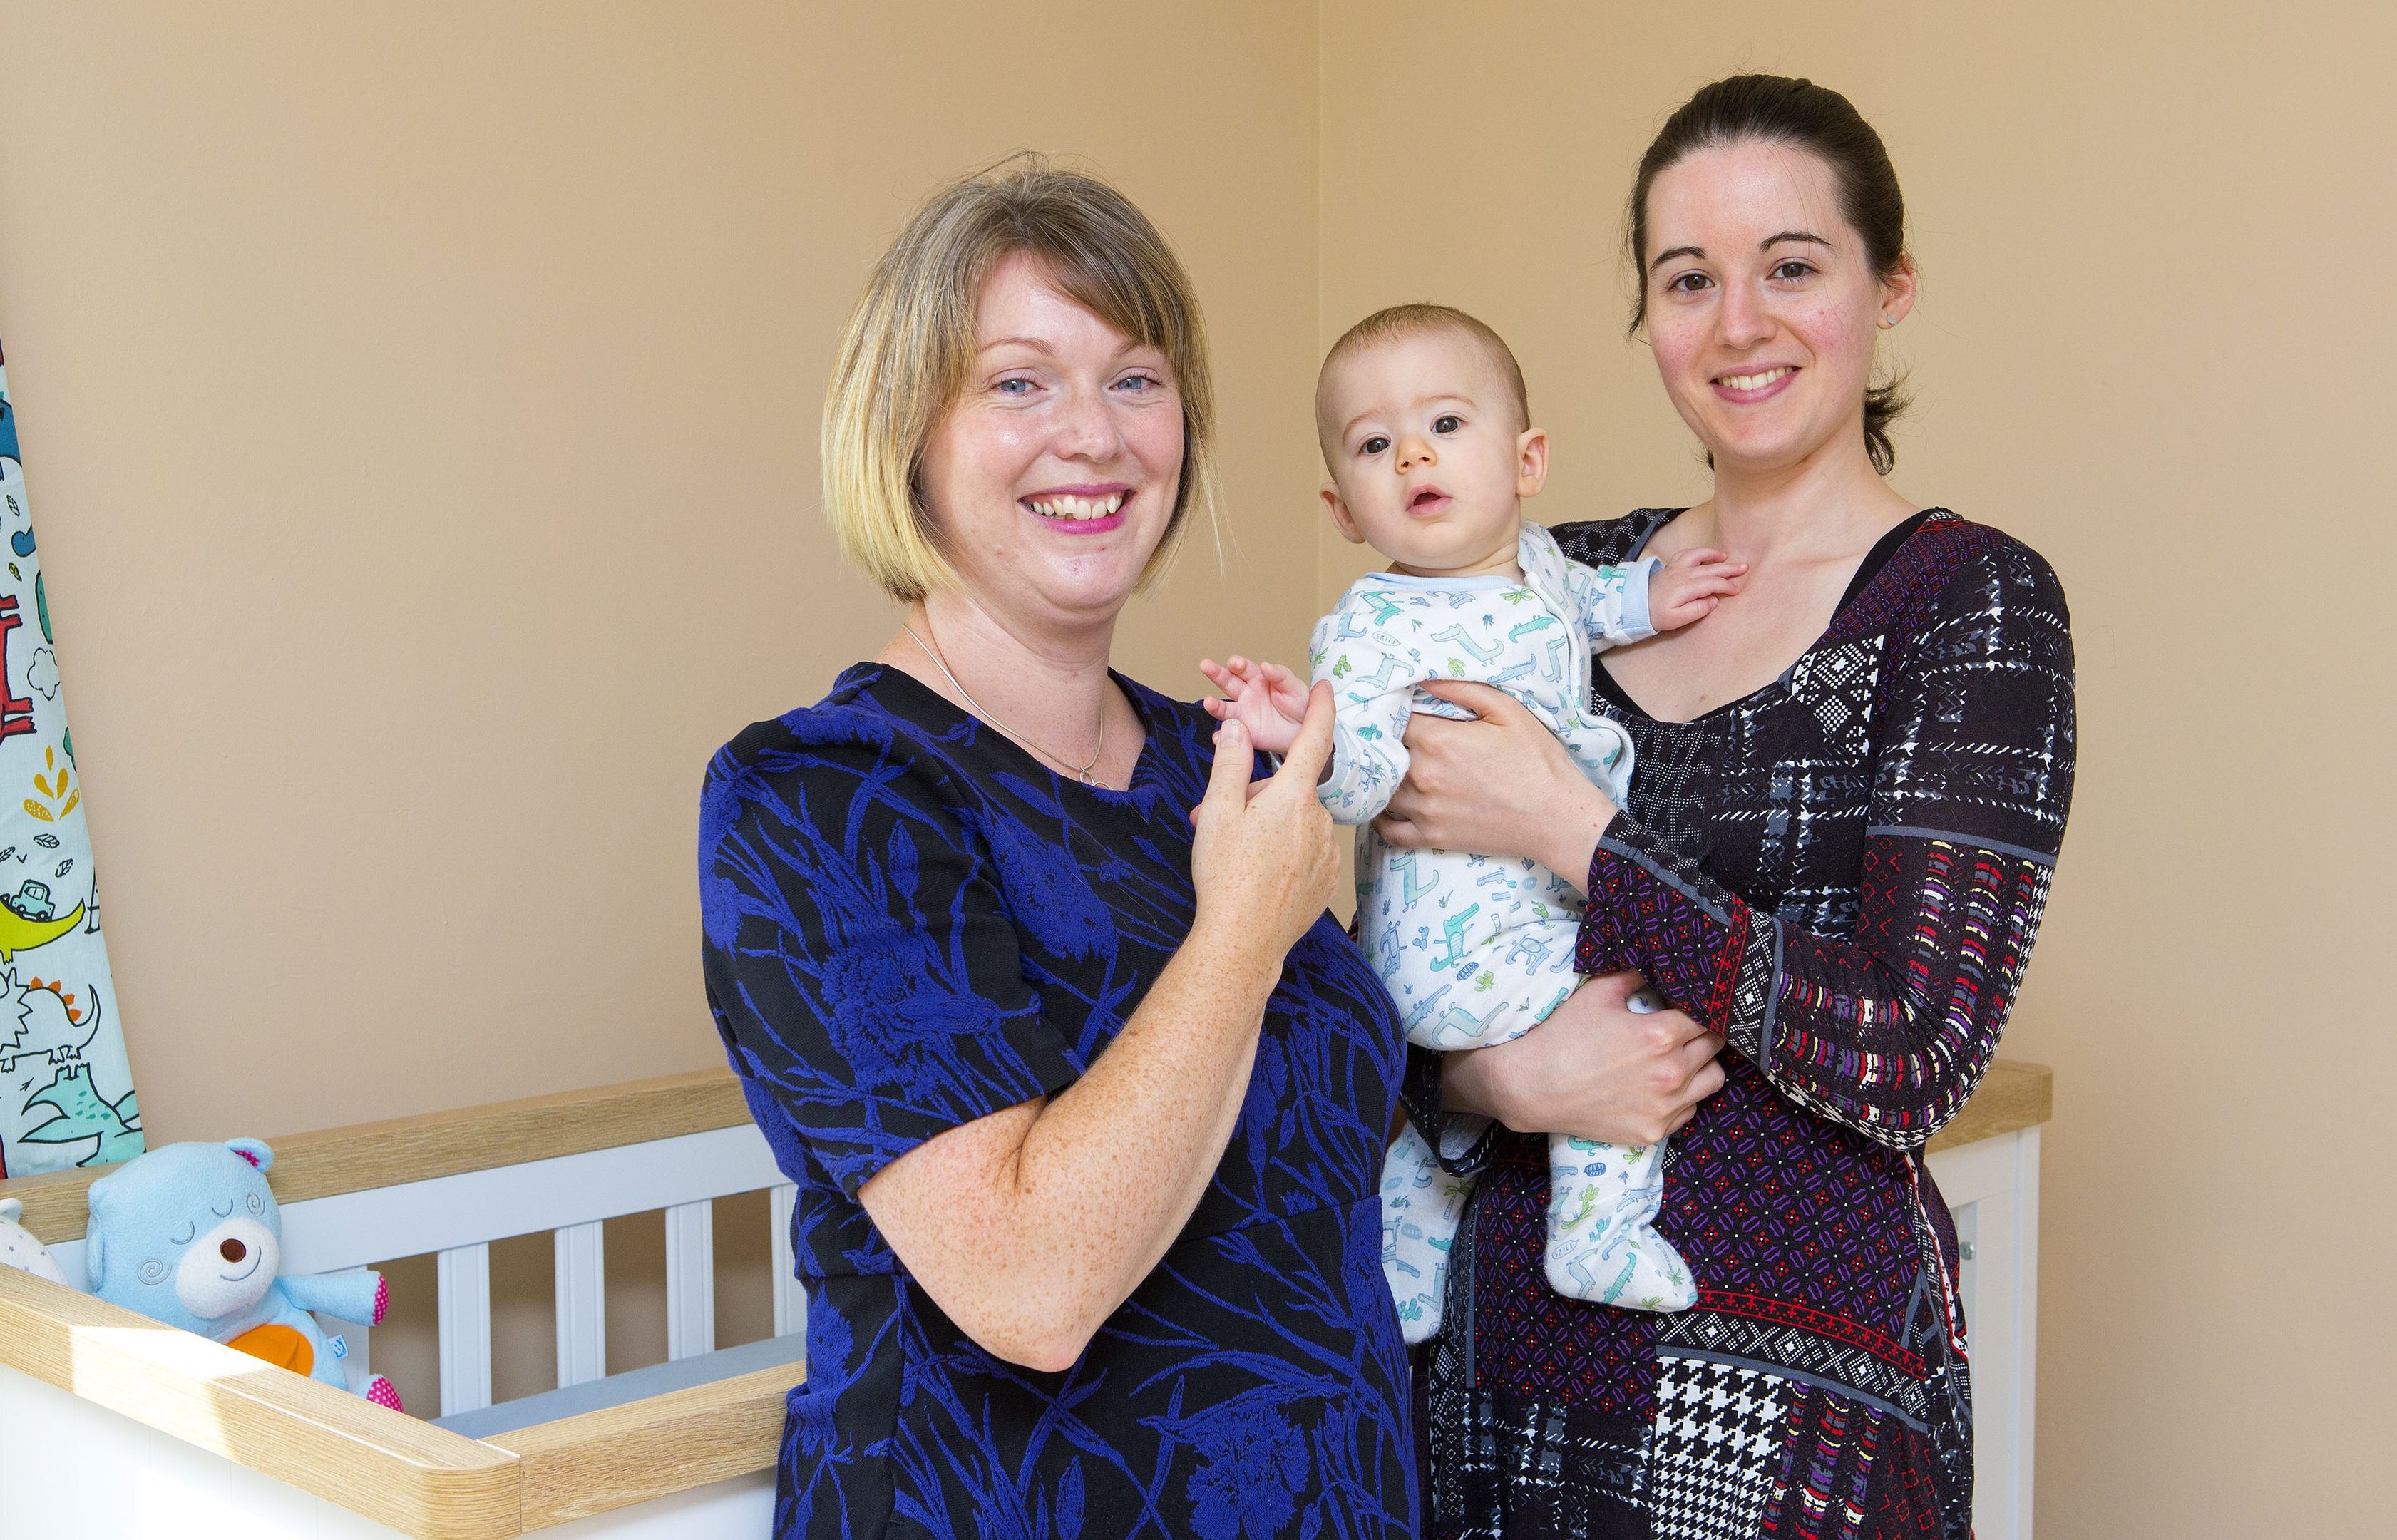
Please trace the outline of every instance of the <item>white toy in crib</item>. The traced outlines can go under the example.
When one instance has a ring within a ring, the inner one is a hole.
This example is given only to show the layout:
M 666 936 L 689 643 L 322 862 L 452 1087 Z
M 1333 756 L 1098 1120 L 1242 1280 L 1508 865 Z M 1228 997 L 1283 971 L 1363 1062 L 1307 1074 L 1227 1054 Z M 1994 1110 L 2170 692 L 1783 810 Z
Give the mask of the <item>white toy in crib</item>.
M 68 1283 L 63 1271 L 46 1247 L 21 1225 L 22 1202 L 15 1198 L 0 1199 L 0 1264 L 62 1285 Z

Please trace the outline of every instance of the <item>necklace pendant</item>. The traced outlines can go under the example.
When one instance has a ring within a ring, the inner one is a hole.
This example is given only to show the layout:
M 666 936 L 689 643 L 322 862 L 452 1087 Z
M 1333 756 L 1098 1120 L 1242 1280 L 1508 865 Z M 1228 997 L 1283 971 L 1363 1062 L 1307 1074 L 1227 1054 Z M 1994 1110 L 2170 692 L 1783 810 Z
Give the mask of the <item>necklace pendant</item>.
M 1079 782 L 1086 785 L 1097 785 L 1092 769 L 1086 768 L 1077 772 Z

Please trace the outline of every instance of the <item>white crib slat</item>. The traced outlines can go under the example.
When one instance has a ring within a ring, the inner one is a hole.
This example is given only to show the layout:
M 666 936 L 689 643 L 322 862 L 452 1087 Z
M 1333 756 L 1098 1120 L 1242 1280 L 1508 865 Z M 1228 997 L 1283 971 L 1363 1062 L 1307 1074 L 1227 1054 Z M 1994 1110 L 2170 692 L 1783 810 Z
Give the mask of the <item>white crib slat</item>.
M 791 1228 L 797 1186 L 785 1183 L 770 1189 L 770 1208 L 772 1242 L 773 1302 L 773 1331 L 778 1338 L 805 1332 L 806 1295 L 797 1276 Z
M 489 1245 L 478 1243 L 442 1251 L 436 1256 L 441 1407 L 443 1416 L 490 1406 L 492 1398 Z
M 755 1125 L 745 1125 L 282 1205 L 284 1271 L 294 1274 L 331 1271 L 491 1239 L 553 1231 L 558 1227 L 765 1188 L 785 1180 Z M 69 1276 L 81 1278 L 80 1262 Z
M 712 1200 L 674 1205 L 664 1209 L 667 1286 L 668 1357 L 671 1361 L 715 1350 L 713 1273 Z
M 597 1221 L 557 1228 L 554 1235 L 557 1386 L 562 1388 L 599 1379 L 605 1376 L 605 1334 L 604 1223 Z
M 2020 1131 L 2015 1140 L 2018 1172 L 2015 1198 L 2016 1318 L 2015 1341 L 2016 1439 L 2014 1473 L 2017 1540 L 2031 1540 L 2032 1529 L 2036 1388 L 2038 1252 L 2040 1225 L 2041 1128 L 2035 1125 Z

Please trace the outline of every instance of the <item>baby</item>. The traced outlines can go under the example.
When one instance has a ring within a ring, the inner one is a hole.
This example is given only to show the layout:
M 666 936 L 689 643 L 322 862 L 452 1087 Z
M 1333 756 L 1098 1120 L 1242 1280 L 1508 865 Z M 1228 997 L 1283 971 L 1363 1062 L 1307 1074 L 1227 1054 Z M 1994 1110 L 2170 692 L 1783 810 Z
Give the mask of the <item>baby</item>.
M 1319 435 L 1332 479 L 1320 493 L 1338 531 L 1392 559 L 1388 571 L 1356 582 L 1313 632 L 1312 676 L 1334 686 L 1336 746 L 1319 795 L 1336 821 L 1359 826 L 1358 931 L 1364 952 L 1396 997 L 1411 1041 L 1440 1051 L 1486 1047 L 1520 1036 L 1559 1006 L 1580 983 L 1571 967 L 1583 902 L 1575 884 L 1529 860 L 1437 850 L 1391 850 L 1371 828 L 1408 770 L 1404 732 L 1410 714 L 1471 715 L 1416 688 L 1426 679 L 1473 680 L 1508 690 L 1560 737 L 1589 777 L 1623 803 L 1634 751 L 1622 728 L 1589 710 L 1592 651 L 1693 623 L 1737 588 L 1745 568 L 1704 548 L 1626 568 L 1573 563 L 1520 508 L 1546 481 L 1547 435 L 1531 425 L 1520 369 L 1506 344 L 1482 322 L 1445 306 L 1406 305 L 1376 313 L 1350 329 L 1326 356 L 1316 395 Z M 1696 1295 L 1680 1253 L 1652 1227 L 1662 1191 L 1661 1146 L 1622 1147 L 1551 1134 L 1551 1192 L 1545 1268 L 1552 1288 L 1568 1296 L 1662 1312 L 1688 1308 Z M 1385 1265 L 1408 1342 L 1425 1341 L 1440 1328 L 1447 1260 L 1470 1183 L 1447 1172 L 1411 1122 L 1388 1151 L 1382 1185 Z M 1225 696 L 1207 703 L 1216 716 L 1239 718 L 1263 750 L 1286 750 L 1305 712 L 1306 688 L 1284 668 L 1238 658 L 1201 665 Z

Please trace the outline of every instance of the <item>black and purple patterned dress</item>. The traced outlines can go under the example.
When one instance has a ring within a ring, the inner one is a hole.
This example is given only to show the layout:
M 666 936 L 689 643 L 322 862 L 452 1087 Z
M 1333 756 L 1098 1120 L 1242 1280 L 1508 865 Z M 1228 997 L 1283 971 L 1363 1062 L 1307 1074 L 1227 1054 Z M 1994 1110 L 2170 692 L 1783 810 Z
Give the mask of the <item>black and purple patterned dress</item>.
M 1404 1348 L 1380 1264 L 1380 1172 L 1404 1059 L 1398 1014 L 1378 978 L 1327 914 L 1291 950 L 1265 1015 L 1246 1101 L 1214 1177 L 1171 1250 L 1066 1372 L 1040 1373 L 994 1358 L 957 1328 L 910 1275 L 859 1203 L 860 1188 L 882 1168 L 940 1132 L 1071 1085 L 1107 1048 L 1186 937 L 1194 913 L 1189 816 L 1212 772 L 1213 720 L 1118 676 L 1147 733 L 1128 790 L 1067 782 L 901 671 L 859 664 L 820 703 L 749 728 L 714 757 L 703 798 L 699 848 L 704 974 L 713 1014 L 756 1118 L 797 1192 L 791 1229 L 808 1300 L 808 1381 L 790 1394 L 773 1533 L 780 1540 L 1410 1540 L 1416 1533 L 1416 1472 Z
M 1429 1456 L 1429 1533 L 1445 1540 L 1541 1536 L 1823 1540 L 1969 1535 L 1973 1457 L 1955 1236 L 1920 1148 L 1963 1105 L 1992 1056 L 2029 953 L 2065 824 L 2074 769 L 2073 661 L 2064 594 L 2042 558 L 2004 534 L 1934 509 L 1894 529 L 1864 561 L 1827 631 L 1776 682 L 1684 724 L 1653 720 L 1597 667 L 1598 706 L 1629 730 L 1638 754 L 1629 800 L 1596 852 L 1577 958 L 1585 974 L 1634 970 L 1728 1041 L 1725 1086 L 1672 1142 L 1659 1226 L 1691 1264 L 1702 1297 L 1683 1315 L 1641 1314 L 1563 1298 L 1547 1288 L 1542 1266 L 1547 1163 L 1542 1139 L 1497 1132 L 1457 1163 L 1486 1168 L 1453 1266 L 1448 1331 L 1422 1354 L 1417 1384 Z M 1677 509 L 1555 529 L 1567 555 L 1589 564 L 1632 560 Z M 1407 1097 L 1420 1127 L 1438 1127 L 1437 1065 L 1419 1056 Z

